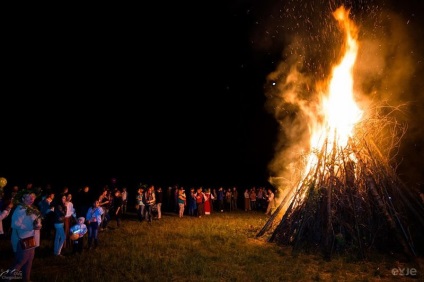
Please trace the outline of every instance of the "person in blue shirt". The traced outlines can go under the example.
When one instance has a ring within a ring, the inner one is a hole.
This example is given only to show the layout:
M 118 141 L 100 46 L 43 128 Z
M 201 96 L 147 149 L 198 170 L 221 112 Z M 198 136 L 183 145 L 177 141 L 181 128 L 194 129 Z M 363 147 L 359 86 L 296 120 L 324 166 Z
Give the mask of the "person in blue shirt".
M 81 254 L 83 250 L 84 235 L 86 234 L 88 230 L 86 225 L 85 224 L 85 218 L 83 217 L 79 217 L 77 223 L 70 228 L 70 237 L 73 241 L 72 248 L 72 253 L 74 254 L 78 253 Z
M 93 241 L 94 239 L 94 248 L 97 248 L 98 244 L 98 229 L 100 228 L 102 220 L 102 214 L 104 213 L 103 209 L 99 205 L 99 201 L 95 200 L 92 205 L 88 210 L 87 213 L 86 218 L 88 225 L 88 249 L 91 249 Z

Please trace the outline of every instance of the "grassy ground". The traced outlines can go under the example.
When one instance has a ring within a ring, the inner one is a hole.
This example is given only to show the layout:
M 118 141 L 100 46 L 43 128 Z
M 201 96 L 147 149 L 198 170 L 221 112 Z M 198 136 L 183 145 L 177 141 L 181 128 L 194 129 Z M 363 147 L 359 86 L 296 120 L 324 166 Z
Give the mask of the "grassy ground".
M 391 256 L 376 255 L 366 261 L 353 261 L 346 257 L 335 257 L 330 261 L 324 260 L 320 254 L 309 254 L 301 253 L 293 256 L 289 247 L 282 247 L 266 241 L 267 237 L 255 238 L 256 234 L 264 225 L 268 218 L 262 213 L 241 211 L 228 213 L 217 213 L 199 218 L 186 216 L 181 218 L 172 213 L 165 214 L 161 220 L 154 220 L 151 224 L 137 221 L 134 214 L 125 219 L 118 230 L 114 221 L 110 222 L 110 229 L 99 233 L 100 245 L 96 250 L 85 251 L 80 255 L 73 255 L 68 251 L 64 251 L 65 258 L 57 258 L 52 255 L 52 242 L 42 239 L 42 244 L 36 251 L 32 273 L 32 281 L 207 281 L 361 281 L 423 281 L 423 271 L 416 263 L 404 262 Z M 0 241 L 0 270 L 4 271 L 11 263 L 13 258 L 9 240 L 5 239 Z M 393 268 L 398 269 L 415 268 L 418 275 L 410 276 L 392 275 Z

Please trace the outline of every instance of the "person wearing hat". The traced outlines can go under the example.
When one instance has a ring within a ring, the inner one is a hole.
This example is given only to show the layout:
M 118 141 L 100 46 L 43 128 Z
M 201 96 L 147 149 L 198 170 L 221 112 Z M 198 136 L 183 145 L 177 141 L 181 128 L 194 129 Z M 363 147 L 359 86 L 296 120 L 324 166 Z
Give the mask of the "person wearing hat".
M 74 254 L 78 253 L 81 254 L 83 250 L 83 246 L 84 236 L 87 232 L 87 227 L 85 224 L 85 218 L 83 217 L 79 217 L 77 223 L 70 228 L 70 237 L 73 243 L 72 246 L 72 253 Z

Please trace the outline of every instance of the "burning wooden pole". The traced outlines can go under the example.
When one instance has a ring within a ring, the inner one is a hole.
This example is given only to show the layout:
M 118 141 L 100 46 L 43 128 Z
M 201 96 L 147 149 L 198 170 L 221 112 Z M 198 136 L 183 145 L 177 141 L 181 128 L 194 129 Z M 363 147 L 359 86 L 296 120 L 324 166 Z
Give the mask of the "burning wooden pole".
M 281 96 L 288 105 L 292 106 L 306 117 L 309 140 L 304 148 L 310 150 L 303 173 L 297 184 L 287 195 L 257 236 L 262 236 L 274 226 L 273 221 L 281 216 L 281 220 L 272 233 L 269 241 L 293 246 L 293 252 L 302 249 L 314 251 L 321 250 L 328 259 L 335 252 L 358 251 L 361 258 L 365 258 L 367 250 L 376 249 L 380 250 L 401 251 L 410 256 L 416 255 L 410 229 L 420 235 L 424 234 L 424 208 L 410 190 L 405 188 L 395 175 L 393 166 L 393 154 L 405 132 L 403 128 L 399 131 L 399 124 L 388 119 L 381 119 L 378 111 L 365 113 L 356 103 L 353 80 L 354 68 L 359 48 L 358 31 L 355 24 L 349 19 L 349 11 L 342 6 L 332 13 L 344 35 L 344 41 L 340 46 L 340 60 L 334 66 L 326 79 L 316 83 L 317 102 L 305 99 L 302 90 L 299 94 L 292 85 L 301 74 L 294 71 L 282 72 L 281 81 Z M 418 230 L 415 221 L 421 224 L 422 230 Z M 273 77 L 279 77 L 280 72 L 276 71 Z M 308 93 L 316 94 L 308 87 Z M 416 216 L 414 220 L 409 220 L 411 215 Z
M 408 255 L 412 257 L 412 253 L 414 256 L 416 255 L 414 250 L 409 248 L 405 242 L 405 239 L 400 235 L 395 222 L 393 218 L 386 207 L 386 204 L 384 203 L 377 190 L 375 181 L 369 173 L 366 177 L 366 182 L 370 191 L 370 193 L 376 202 L 377 203 L 377 207 L 380 209 L 386 220 L 389 228 L 392 233 L 396 236 L 397 240 L 401 245 L 403 247 L 403 251 Z
M 335 166 L 334 168 L 336 158 L 337 150 L 337 142 L 336 137 L 338 132 L 335 130 L 334 138 L 332 146 L 332 153 L 329 165 L 328 163 L 329 169 L 329 183 L 327 191 L 327 206 L 326 210 L 327 216 L 326 224 L 325 239 L 324 246 L 326 259 L 331 257 L 333 238 L 334 236 L 333 232 L 332 217 L 332 200 L 333 190 L 336 183 L 335 174 L 334 176 L 335 170 Z
M 280 204 L 277 211 L 281 211 L 290 197 L 289 205 L 277 227 L 273 231 L 269 241 L 293 246 L 293 251 L 298 251 L 304 248 L 308 250 L 318 248 L 322 250 L 326 258 L 330 259 L 334 251 L 341 251 L 349 249 L 356 249 L 361 259 L 366 257 L 364 246 L 371 249 L 376 241 L 381 248 L 396 249 L 393 243 L 393 237 L 406 255 L 410 257 L 417 256 L 412 240 L 406 230 L 407 222 L 400 213 L 410 208 L 410 202 L 405 202 L 403 198 L 396 196 L 396 201 L 390 196 L 399 194 L 398 187 L 384 184 L 393 182 L 387 174 L 386 164 L 378 161 L 362 142 L 351 140 L 346 148 L 338 148 L 334 141 L 331 153 L 327 154 L 327 141 L 318 155 L 318 160 L 316 166 L 312 167 L 294 191 L 288 194 Z M 256 237 L 263 236 L 277 216 L 278 212 L 276 211 Z

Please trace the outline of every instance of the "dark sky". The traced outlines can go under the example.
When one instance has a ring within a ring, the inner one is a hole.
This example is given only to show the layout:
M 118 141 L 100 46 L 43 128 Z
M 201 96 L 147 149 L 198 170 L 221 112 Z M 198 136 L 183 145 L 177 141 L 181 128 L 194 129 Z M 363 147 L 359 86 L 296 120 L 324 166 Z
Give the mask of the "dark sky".
M 252 3 L 238 3 L 194 4 L 170 2 L 149 3 L 149 7 L 132 10 L 127 7 L 114 10 L 113 6 L 88 13 L 69 14 L 64 12 L 37 17 L 36 22 L 22 24 L 17 17 L 10 32 L 7 82 L 8 90 L 3 105 L 3 156 L 0 172 L 11 183 L 25 178 L 38 182 L 61 183 L 99 180 L 108 181 L 112 176 L 135 185 L 140 182 L 152 182 L 234 185 L 242 182 L 263 183 L 266 179 L 266 162 L 272 155 L 272 141 L 275 123 L 272 117 L 263 110 L 264 97 L 262 88 L 271 64 L 262 59 L 263 54 L 254 54 L 248 38 L 255 19 L 247 12 Z
M 44 12 L 29 16 L 16 10 L 5 28 L 3 46 L 7 46 L 2 65 L 5 71 L 2 100 L 2 156 L 0 166 L 0 176 L 6 177 L 11 185 L 32 181 L 37 185 L 51 183 L 55 186 L 105 183 L 115 176 L 123 185 L 134 186 L 141 182 L 189 185 L 265 185 L 268 177 L 267 165 L 273 157 L 278 128 L 273 116 L 264 109 L 266 78 L 281 59 L 284 41 L 275 37 L 275 31 L 285 24 L 277 15 L 287 13 L 279 7 L 294 1 L 235 1 L 191 2 L 175 1 L 150 3 L 144 7 L 99 7 L 87 12 L 58 9 L 57 13 Z M 395 7 L 406 15 L 420 6 L 418 1 L 409 1 L 410 7 Z M 358 8 L 368 1 L 357 1 Z

